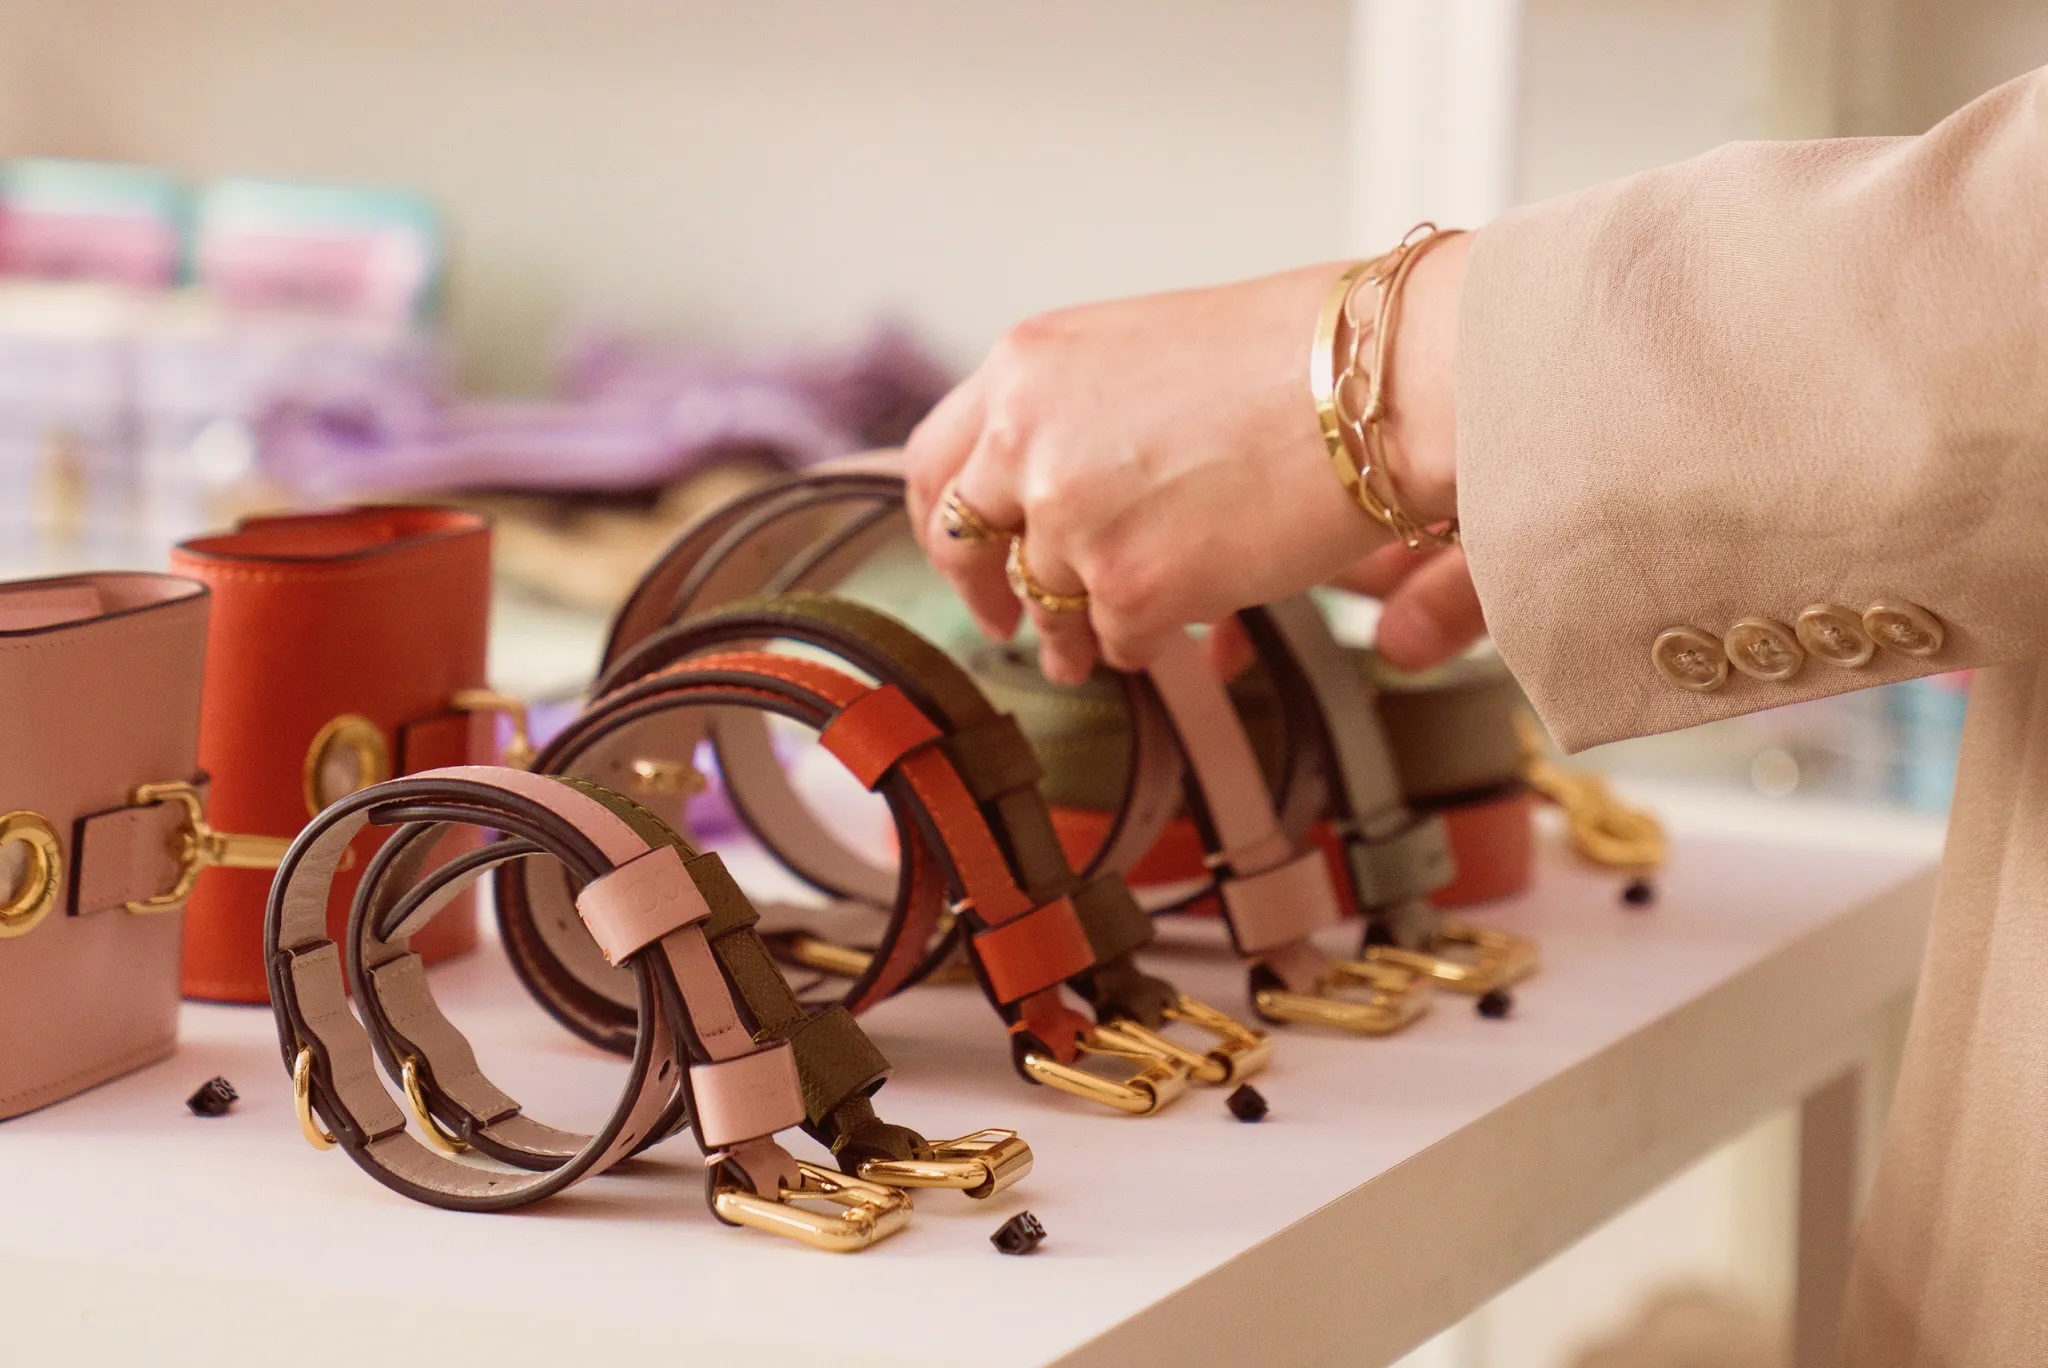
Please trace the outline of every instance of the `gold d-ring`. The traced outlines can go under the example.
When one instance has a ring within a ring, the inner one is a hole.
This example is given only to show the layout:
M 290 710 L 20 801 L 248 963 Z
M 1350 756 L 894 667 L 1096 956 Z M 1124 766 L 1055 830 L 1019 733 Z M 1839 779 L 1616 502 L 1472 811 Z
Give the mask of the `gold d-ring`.
M 302 1047 L 296 1058 L 292 1072 L 294 1091 L 294 1108 L 304 1139 L 317 1150 L 333 1149 L 337 1143 L 334 1136 L 321 1126 L 313 1111 L 311 1103 L 311 1081 L 314 1059 L 311 1047 Z
M 63 877 L 63 862 L 59 837 L 50 823 L 38 813 L 19 809 L 0 816 L 0 849 L 9 844 L 22 844 L 27 851 L 27 860 L 17 892 L 0 904 L 0 939 L 24 935 L 38 924 L 54 909 Z
M 430 1113 L 425 1100 L 417 1058 L 409 1057 L 403 1063 L 401 1074 L 402 1086 L 411 1109 L 432 1146 L 447 1155 L 454 1156 L 466 1152 L 469 1145 L 450 1132 Z
M 1023 537 L 1011 541 L 1006 567 L 1009 584 L 1014 594 L 1033 603 L 1043 611 L 1054 614 L 1084 612 L 1089 608 L 1089 596 L 1086 592 L 1063 594 L 1049 590 L 1036 580 L 1032 573 L 1027 557 Z

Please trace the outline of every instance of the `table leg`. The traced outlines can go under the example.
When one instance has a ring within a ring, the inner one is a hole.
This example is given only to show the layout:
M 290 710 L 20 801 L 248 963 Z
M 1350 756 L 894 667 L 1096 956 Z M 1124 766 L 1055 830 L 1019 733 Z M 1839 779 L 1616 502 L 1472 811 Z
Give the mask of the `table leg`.
M 1860 1065 L 1833 1078 L 1806 1096 L 1801 1104 L 1792 1357 L 1793 1368 L 1833 1368 L 1852 1244 L 1862 1148 L 1864 1074 Z

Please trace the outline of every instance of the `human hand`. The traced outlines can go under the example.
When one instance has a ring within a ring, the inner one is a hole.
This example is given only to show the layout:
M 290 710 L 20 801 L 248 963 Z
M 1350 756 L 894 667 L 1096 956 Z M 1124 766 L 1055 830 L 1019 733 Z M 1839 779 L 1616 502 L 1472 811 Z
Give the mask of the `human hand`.
M 1404 592 L 1417 607 L 1454 600 L 1463 553 L 1411 554 L 1360 511 L 1334 477 L 1308 392 L 1305 369 L 1318 310 L 1342 266 L 1319 266 L 1233 285 L 1085 306 L 1019 324 L 913 434 L 905 450 L 912 522 L 934 564 L 956 584 L 985 633 L 1006 640 L 1025 611 L 1005 581 L 1001 544 L 973 545 L 946 536 L 937 509 L 949 488 L 996 528 L 1025 532 L 1032 577 L 1053 594 L 1088 594 L 1088 612 L 1052 612 L 1030 604 L 1048 677 L 1078 683 L 1099 656 L 1118 668 L 1141 668 L 1170 633 L 1333 580 L 1380 588 L 1398 625 Z M 1392 479 L 1409 511 L 1429 523 L 1455 513 L 1454 318 L 1468 238 L 1449 238 L 1418 262 L 1407 287 L 1390 378 Z M 1419 635 L 1408 643 L 1423 654 L 1435 648 Z

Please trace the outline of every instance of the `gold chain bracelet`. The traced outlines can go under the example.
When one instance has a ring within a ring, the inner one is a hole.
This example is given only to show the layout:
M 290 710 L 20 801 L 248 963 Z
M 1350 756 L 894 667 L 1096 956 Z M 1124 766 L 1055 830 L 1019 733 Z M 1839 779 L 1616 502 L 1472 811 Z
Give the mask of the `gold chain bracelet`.
M 1414 550 L 1430 545 L 1451 546 L 1460 541 L 1457 518 L 1433 527 L 1421 523 L 1402 507 L 1391 475 L 1384 428 L 1388 417 L 1387 389 L 1401 296 L 1413 267 L 1430 248 L 1456 233 L 1427 222 L 1416 225 L 1391 251 L 1351 266 L 1335 282 L 1320 311 L 1311 362 L 1311 388 L 1331 462 L 1341 482 L 1363 511 Z M 1368 281 L 1377 294 L 1376 313 L 1370 321 L 1357 316 L 1354 305 Z M 1340 365 L 1338 341 L 1348 327 L 1350 344 Z M 1367 369 L 1365 339 L 1372 338 L 1372 365 Z

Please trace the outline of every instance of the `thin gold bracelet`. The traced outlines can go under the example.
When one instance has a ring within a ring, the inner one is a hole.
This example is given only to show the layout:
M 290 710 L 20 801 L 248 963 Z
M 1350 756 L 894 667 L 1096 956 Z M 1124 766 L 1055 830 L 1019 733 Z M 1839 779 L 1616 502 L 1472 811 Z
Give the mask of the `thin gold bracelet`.
M 1384 432 L 1388 411 L 1386 396 L 1401 294 L 1415 265 L 1429 248 L 1455 234 L 1425 222 L 1410 230 L 1393 250 L 1353 265 L 1335 281 L 1320 313 L 1311 362 L 1311 388 L 1329 455 L 1340 480 L 1362 510 L 1415 551 L 1427 545 L 1450 546 L 1460 541 L 1457 518 L 1434 527 L 1424 525 L 1403 509 L 1392 481 Z M 1369 376 L 1363 373 L 1365 322 L 1352 317 L 1351 300 L 1367 279 L 1377 288 L 1377 309 L 1370 330 L 1373 340 L 1373 362 Z M 1352 382 L 1366 383 L 1365 401 L 1354 410 L 1345 395 Z M 1339 366 L 1338 345 L 1341 329 L 1351 324 L 1350 356 Z

